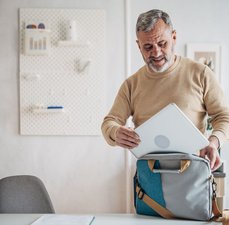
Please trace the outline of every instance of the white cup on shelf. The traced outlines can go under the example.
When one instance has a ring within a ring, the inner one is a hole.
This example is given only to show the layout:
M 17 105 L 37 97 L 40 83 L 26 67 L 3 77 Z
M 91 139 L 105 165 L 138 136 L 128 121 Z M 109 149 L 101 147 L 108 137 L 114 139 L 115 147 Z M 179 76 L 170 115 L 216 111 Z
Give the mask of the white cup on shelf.
M 77 21 L 75 20 L 71 20 L 67 22 L 67 31 L 66 29 L 67 33 L 67 40 L 70 41 L 77 41 Z

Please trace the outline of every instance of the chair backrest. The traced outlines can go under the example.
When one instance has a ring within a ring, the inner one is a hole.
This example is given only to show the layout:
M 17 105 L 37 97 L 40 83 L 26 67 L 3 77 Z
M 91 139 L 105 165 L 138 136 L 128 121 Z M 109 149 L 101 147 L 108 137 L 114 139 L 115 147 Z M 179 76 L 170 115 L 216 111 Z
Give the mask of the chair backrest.
M 20 175 L 14 176 L 6 177 L 0 180 L 0 213 L 53 213 L 55 212 L 50 198 L 48 193 L 42 181 L 38 178 L 34 176 L 26 175 Z

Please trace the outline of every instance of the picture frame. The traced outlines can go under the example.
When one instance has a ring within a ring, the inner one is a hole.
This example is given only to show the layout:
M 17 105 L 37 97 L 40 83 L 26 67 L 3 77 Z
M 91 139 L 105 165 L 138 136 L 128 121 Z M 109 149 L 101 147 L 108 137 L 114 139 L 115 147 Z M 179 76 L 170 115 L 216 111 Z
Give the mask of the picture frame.
M 208 66 L 209 66 L 210 70 L 211 68 L 215 74 L 218 81 L 220 82 L 221 78 L 220 73 L 221 61 L 220 63 L 221 52 L 221 48 L 220 44 L 210 43 L 189 43 L 187 44 L 186 55 L 187 57 L 194 60 L 202 63 Z

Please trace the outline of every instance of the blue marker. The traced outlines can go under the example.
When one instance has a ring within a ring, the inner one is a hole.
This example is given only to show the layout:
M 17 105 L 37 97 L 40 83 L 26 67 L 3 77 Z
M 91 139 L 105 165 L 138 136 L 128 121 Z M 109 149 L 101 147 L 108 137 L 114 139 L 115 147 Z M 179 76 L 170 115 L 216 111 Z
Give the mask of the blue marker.
M 63 109 L 65 107 L 61 106 L 48 106 L 47 109 Z

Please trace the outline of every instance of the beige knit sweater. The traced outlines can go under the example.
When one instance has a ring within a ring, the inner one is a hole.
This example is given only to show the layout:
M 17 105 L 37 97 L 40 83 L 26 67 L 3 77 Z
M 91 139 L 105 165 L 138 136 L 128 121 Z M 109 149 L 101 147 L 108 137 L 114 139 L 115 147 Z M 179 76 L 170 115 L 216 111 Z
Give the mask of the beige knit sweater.
M 202 133 L 205 133 L 206 123 L 206 119 L 207 113 L 212 119 L 213 130 L 212 135 L 217 136 L 220 142 L 220 146 L 229 136 L 229 109 L 224 98 L 223 92 L 213 72 L 206 66 L 183 57 L 177 56 L 174 64 L 166 71 L 162 73 L 153 73 L 148 70 L 147 66 L 143 66 L 140 70 L 124 81 L 117 95 L 113 105 L 109 113 L 104 119 L 102 126 L 102 132 L 108 144 L 115 145 L 115 134 L 118 127 L 126 124 L 126 121 L 131 115 L 136 128 L 159 111 L 169 103 L 175 103 L 191 120 Z

